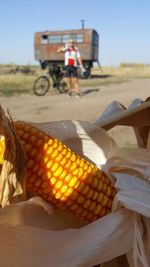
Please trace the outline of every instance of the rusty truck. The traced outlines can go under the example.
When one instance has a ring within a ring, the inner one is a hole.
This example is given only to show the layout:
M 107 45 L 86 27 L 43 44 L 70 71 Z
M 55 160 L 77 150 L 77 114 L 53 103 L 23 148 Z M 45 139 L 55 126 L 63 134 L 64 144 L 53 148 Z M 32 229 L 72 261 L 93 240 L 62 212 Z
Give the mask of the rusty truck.
M 81 29 L 73 30 L 53 31 L 35 32 L 34 39 L 34 44 L 35 60 L 39 61 L 40 64 L 42 68 L 45 68 L 51 64 L 59 65 L 63 65 L 64 63 L 64 55 L 60 53 L 59 55 L 57 52 L 58 48 L 64 45 L 69 39 L 73 39 L 80 52 L 82 59 L 84 67 L 86 70 L 86 78 L 90 77 L 91 71 L 92 66 L 93 68 L 93 63 L 96 62 L 99 64 L 98 55 L 99 57 L 99 35 L 97 31 L 93 29 L 87 29 L 83 28 Z

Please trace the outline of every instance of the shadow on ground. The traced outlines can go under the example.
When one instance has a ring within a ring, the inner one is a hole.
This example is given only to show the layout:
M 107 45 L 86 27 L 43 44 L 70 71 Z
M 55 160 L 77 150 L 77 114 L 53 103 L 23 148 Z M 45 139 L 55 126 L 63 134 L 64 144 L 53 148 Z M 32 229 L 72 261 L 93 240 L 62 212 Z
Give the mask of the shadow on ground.
M 94 74 L 96 75 L 92 74 L 91 77 L 91 79 L 96 78 L 106 78 L 113 77 L 113 75 L 105 74 L 98 75 Z
M 80 91 L 80 95 L 81 97 L 90 93 L 97 92 L 101 91 L 100 90 L 99 88 L 94 89 L 96 88 L 92 89 L 86 89 L 81 92 Z

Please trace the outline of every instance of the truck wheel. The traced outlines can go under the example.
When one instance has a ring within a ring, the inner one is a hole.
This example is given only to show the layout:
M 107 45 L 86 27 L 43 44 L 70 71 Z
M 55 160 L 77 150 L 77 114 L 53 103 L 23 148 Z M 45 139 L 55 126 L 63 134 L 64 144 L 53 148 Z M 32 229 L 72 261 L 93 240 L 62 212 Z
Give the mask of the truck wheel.
M 85 79 L 91 78 L 91 70 L 90 69 L 86 69 L 86 71 L 83 76 L 84 76 Z
M 91 78 L 91 69 L 87 68 L 86 67 L 86 72 L 85 72 L 81 74 L 81 73 L 79 70 L 78 77 L 81 79 L 86 79 Z

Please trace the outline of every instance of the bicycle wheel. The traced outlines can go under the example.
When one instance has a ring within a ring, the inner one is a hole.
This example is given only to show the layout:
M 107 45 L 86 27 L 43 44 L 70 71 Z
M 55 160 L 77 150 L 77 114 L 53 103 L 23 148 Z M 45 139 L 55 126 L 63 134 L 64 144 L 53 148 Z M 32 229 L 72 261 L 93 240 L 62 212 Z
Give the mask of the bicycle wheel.
M 56 86 L 56 88 L 58 92 L 58 93 L 62 94 L 60 93 L 65 93 L 66 91 L 66 83 L 64 82 L 60 83 L 59 82 Z
M 33 92 L 34 90 L 35 95 L 39 96 L 43 96 L 44 95 L 48 92 L 50 85 L 49 79 L 45 76 L 40 76 L 35 82 L 33 88 Z

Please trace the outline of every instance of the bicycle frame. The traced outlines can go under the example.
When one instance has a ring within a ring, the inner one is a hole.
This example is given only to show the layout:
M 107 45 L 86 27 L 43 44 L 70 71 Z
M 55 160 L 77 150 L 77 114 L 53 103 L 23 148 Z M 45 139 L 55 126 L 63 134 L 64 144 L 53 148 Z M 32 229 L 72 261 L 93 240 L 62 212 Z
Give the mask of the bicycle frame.
M 61 81 L 64 77 L 64 70 L 63 72 L 62 67 L 54 64 L 51 64 L 49 67 L 48 74 L 52 79 L 53 83 L 53 87 L 55 87 L 59 86 L 59 85 Z

